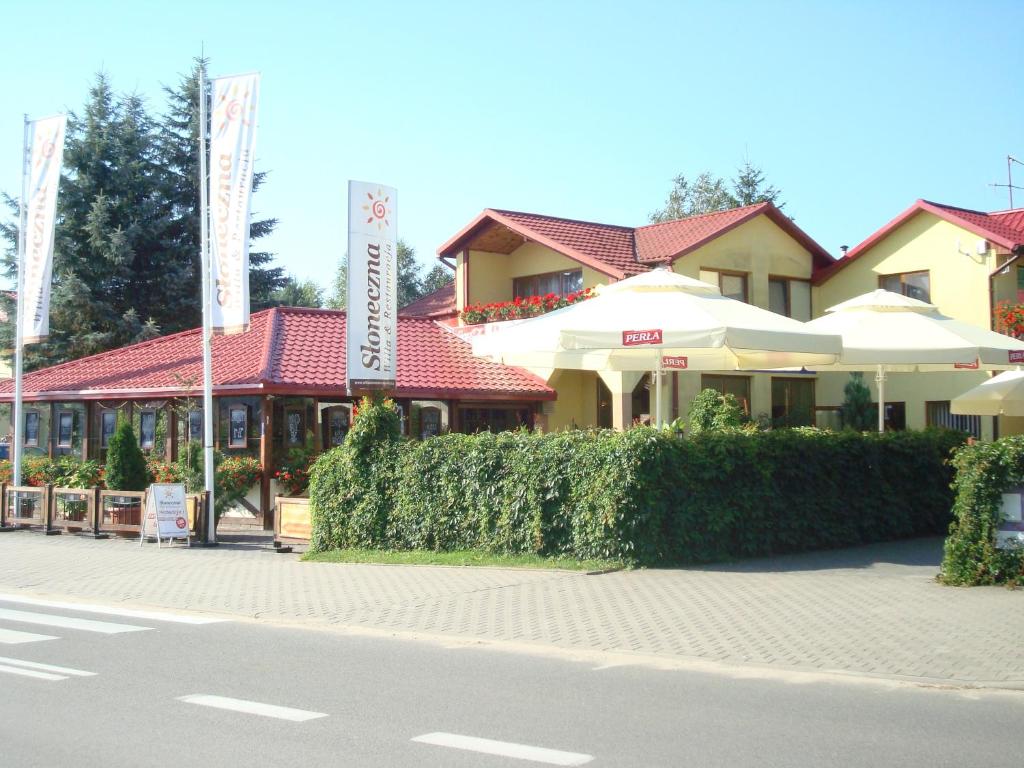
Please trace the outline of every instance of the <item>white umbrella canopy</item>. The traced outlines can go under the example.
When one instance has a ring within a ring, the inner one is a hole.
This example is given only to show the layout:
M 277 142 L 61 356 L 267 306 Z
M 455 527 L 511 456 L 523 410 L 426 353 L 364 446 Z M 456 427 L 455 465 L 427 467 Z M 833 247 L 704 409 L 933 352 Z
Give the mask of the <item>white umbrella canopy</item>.
M 951 413 L 961 415 L 1012 416 L 1024 416 L 1024 371 L 1018 370 L 1006 371 L 971 389 L 951 401 Z
M 596 297 L 473 339 L 474 353 L 507 364 L 526 367 L 618 371 L 655 371 L 659 382 L 662 368 L 701 370 L 757 369 L 833 363 L 842 349 L 839 336 L 807 328 L 805 324 L 749 304 L 724 297 L 715 286 L 660 268 L 599 288 Z M 660 398 L 660 385 L 655 389 Z
M 1024 361 L 1024 342 L 941 314 L 935 305 L 888 291 L 878 289 L 829 308 L 824 316 L 808 322 L 807 326 L 822 332 L 842 335 L 843 349 L 841 357 L 828 367 L 833 370 L 868 370 L 880 365 L 893 372 L 930 370 L 947 371 L 960 368 L 1005 369 L 1013 367 Z
M 878 289 L 829 308 L 825 315 L 806 324 L 810 329 L 842 335 L 843 354 L 832 364 L 804 366 L 814 370 L 877 371 L 876 379 L 879 387 L 879 432 L 884 430 L 884 383 L 887 372 L 976 370 L 1010 369 L 1024 362 L 1024 342 L 941 314 L 935 305 L 888 291 Z
M 838 335 L 808 329 L 806 324 L 721 295 L 718 287 L 660 268 L 599 288 L 596 297 L 473 339 L 474 353 L 508 364 L 532 367 L 625 371 L 654 370 L 664 358 L 680 358 L 674 365 L 697 370 L 724 370 L 831 364 L 842 350 Z

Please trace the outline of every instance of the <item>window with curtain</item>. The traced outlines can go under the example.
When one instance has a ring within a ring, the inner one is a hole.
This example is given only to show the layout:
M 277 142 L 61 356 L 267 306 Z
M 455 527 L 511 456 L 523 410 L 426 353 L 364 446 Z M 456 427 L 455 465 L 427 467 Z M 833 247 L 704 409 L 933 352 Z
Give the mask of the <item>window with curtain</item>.
M 981 417 L 976 415 L 960 415 L 951 413 L 951 401 L 926 401 L 926 425 L 941 427 L 963 431 L 979 439 L 981 438 Z
M 811 287 L 810 282 L 806 280 L 780 277 L 771 277 L 769 281 L 769 309 L 773 312 L 804 322 L 811 320 Z
M 532 296 L 542 296 L 551 293 L 563 295 L 583 289 L 582 269 L 576 269 L 515 278 L 513 282 L 513 290 L 514 298 L 526 298 Z
M 928 270 L 922 271 L 885 275 L 879 277 L 879 287 L 884 289 L 926 302 L 930 302 L 930 274 Z
M 746 415 L 750 416 L 750 401 L 751 381 L 750 377 L 744 376 L 721 375 L 713 374 L 702 374 L 701 379 L 701 389 L 713 389 L 723 395 L 731 394 L 735 397 L 742 407 Z
M 783 378 L 773 378 L 771 383 L 772 395 L 772 419 L 773 425 L 778 427 L 809 426 L 814 425 L 815 400 L 813 379 Z
M 747 273 L 705 269 L 700 269 L 699 280 L 718 286 L 723 296 L 744 302 L 749 303 L 749 282 Z

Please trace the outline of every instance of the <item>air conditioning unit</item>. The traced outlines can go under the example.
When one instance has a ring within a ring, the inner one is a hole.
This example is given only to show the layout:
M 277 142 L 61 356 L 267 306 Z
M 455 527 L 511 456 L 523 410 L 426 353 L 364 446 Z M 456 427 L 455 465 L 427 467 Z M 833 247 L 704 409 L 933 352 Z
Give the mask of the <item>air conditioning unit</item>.
M 987 255 L 988 249 L 988 244 L 985 239 L 977 240 L 976 247 L 976 253 L 981 256 Z

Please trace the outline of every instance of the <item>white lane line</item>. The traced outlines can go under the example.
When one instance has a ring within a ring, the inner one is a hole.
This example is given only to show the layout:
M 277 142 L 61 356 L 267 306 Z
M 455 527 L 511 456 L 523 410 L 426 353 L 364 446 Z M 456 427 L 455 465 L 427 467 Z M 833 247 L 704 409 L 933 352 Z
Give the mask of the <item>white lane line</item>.
M 329 716 L 325 713 L 316 712 L 233 698 L 202 694 L 195 694 L 186 696 L 178 697 L 178 700 L 192 704 L 287 720 L 295 722 L 301 722 Z
M 66 676 L 59 675 L 19 668 L 0 665 L 0 673 L 11 674 L 52 681 L 67 680 Z
M 53 665 L 6 657 L 0 657 L 0 664 L 60 674 L 64 675 L 85 677 L 90 676 L 96 676 L 98 673 Z
M 54 636 L 38 634 L 0 628 L 0 644 L 20 644 L 48 640 L 59 639 Z
M 66 610 L 80 611 L 104 615 L 196 625 L 200 625 L 226 622 L 230 619 L 162 611 L 138 610 L 134 609 L 82 603 L 66 602 L 32 598 L 19 595 L 0 593 L 0 602 L 5 602 Z
M 412 741 L 422 743 L 541 763 L 559 766 L 579 766 L 591 762 L 594 758 L 590 755 L 556 750 L 514 743 L 441 732 L 435 732 L 413 738 Z
M 89 620 L 78 618 L 5 609 L 0 609 L 0 618 L 16 622 L 27 623 L 108 634 L 114 634 L 148 630 L 152 628 L 139 626 Z

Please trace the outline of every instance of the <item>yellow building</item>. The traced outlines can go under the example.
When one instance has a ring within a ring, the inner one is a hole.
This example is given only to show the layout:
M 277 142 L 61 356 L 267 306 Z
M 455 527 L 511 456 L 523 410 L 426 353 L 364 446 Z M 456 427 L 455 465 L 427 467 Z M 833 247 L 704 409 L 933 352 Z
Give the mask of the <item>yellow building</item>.
M 682 274 L 718 284 L 724 294 L 804 321 L 813 317 L 812 277 L 835 262 L 832 257 L 772 204 L 766 203 L 637 228 L 608 225 L 518 212 L 487 209 L 437 250 L 440 258 L 456 266 L 455 297 L 457 310 L 549 293 L 564 294 L 617 280 L 665 264 Z M 662 399 L 665 418 L 685 415 L 690 402 L 702 388 L 710 387 L 736 395 L 752 418 L 779 424 L 811 424 L 815 417 L 815 377 L 811 375 L 725 372 L 717 373 L 673 372 L 666 380 Z M 549 430 L 591 425 L 625 427 L 636 419 L 649 420 L 653 403 L 648 376 L 642 373 L 598 373 L 566 370 L 536 370 L 559 393 L 556 401 L 545 405 L 540 423 Z
M 1001 302 L 1024 304 L 1024 208 L 988 214 L 919 200 L 832 265 L 815 273 L 813 300 L 816 317 L 827 308 L 858 295 L 881 287 L 935 304 L 943 314 L 985 328 L 993 328 L 993 309 Z M 1024 419 L 957 417 L 949 413 L 950 400 L 989 377 L 985 372 L 961 371 L 953 373 L 889 374 L 886 383 L 886 422 L 891 428 L 923 428 L 932 424 L 967 429 L 983 439 L 1024 431 Z M 847 374 L 821 374 L 817 387 L 819 413 L 842 403 Z M 865 380 L 876 392 L 872 374 L 865 374 Z

